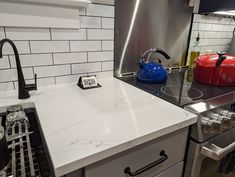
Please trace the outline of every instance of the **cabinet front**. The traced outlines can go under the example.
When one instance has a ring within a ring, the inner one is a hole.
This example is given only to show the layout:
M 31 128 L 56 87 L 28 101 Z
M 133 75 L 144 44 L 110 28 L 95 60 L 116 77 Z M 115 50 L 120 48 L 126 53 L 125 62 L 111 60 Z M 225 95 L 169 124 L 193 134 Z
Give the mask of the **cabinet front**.
M 184 129 L 179 131 L 178 131 L 143 145 L 137 147 L 119 154 L 115 156 L 89 166 L 85 168 L 85 177 L 126 177 L 130 176 L 147 177 L 154 177 L 159 174 L 165 171 L 169 168 L 183 161 L 184 157 L 188 129 Z M 180 169 L 178 173 L 180 174 L 179 177 L 181 176 L 182 168 L 176 168 Z M 178 177 L 177 175 L 173 177 Z M 170 177 L 170 175 L 166 176 Z

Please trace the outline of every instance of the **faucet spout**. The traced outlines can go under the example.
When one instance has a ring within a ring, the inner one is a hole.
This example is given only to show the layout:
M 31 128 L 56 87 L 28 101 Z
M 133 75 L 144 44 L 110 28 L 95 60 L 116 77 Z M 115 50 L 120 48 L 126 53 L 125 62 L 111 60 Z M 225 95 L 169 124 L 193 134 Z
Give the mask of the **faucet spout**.
M 4 57 L 3 56 L 2 49 L 3 51 L 3 46 L 5 43 L 9 43 L 13 49 L 15 57 L 17 70 L 18 80 L 18 98 L 21 99 L 26 99 L 30 97 L 27 87 L 26 83 L 25 82 L 24 76 L 23 74 L 21 65 L 18 51 L 14 43 L 9 39 L 4 39 L 0 41 L 0 58 Z M 34 84 L 34 88 L 32 89 L 31 87 L 31 90 L 35 90 L 37 89 L 36 84 Z M 36 81 L 36 78 L 35 79 Z

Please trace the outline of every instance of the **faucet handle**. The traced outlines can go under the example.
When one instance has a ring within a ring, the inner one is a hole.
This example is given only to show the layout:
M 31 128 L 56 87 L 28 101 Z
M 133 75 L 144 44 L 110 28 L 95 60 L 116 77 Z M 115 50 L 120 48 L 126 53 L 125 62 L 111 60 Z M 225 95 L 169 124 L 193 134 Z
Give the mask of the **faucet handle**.
M 35 83 L 33 84 L 26 84 L 25 89 L 28 91 L 37 90 L 37 74 L 34 75 Z

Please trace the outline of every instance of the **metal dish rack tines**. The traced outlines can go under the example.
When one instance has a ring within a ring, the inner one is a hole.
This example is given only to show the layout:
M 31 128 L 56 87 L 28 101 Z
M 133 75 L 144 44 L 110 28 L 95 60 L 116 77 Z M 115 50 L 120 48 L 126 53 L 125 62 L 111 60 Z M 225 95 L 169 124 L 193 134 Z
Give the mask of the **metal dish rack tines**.
M 14 122 L 14 124 L 8 127 L 7 128 L 7 134 L 8 146 L 10 151 L 11 161 L 11 166 L 7 169 L 6 176 L 9 177 L 41 177 L 39 167 L 35 150 L 31 147 L 30 138 L 29 127 L 28 121 L 24 120 L 22 121 L 18 121 Z

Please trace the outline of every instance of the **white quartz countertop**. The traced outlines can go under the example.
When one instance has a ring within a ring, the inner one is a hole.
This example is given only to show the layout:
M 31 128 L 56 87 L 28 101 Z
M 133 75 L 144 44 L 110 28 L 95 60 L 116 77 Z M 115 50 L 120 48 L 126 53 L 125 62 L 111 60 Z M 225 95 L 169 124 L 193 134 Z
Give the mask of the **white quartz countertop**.
M 196 123 L 197 119 L 195 115 L 184 110 L 159 98 L 145 92 L 115 78 L 107 78 L 98 80 L 102 87 L 88 90 L 83 90 L 74 84 L 66 84 L 39 88 L 38 91 L 31 92 L 31 98 L 26 100 L 17 100 L 17 92 L 8 92 L 0 93 L 0 107 L 13 104 L 33 102 L 38 114 L 55 169 L 56 176 L 61 176 L 68 173 L 113 155 L 164 135 Z

